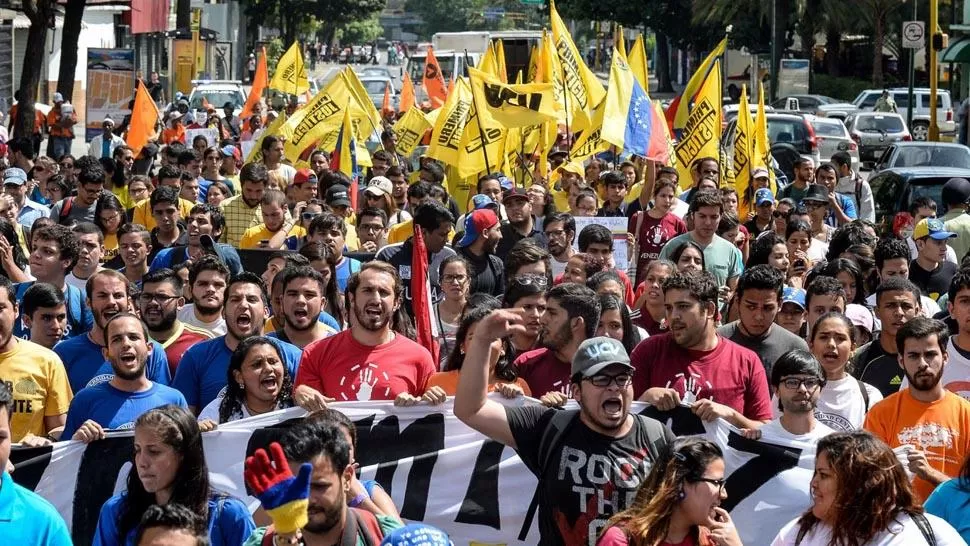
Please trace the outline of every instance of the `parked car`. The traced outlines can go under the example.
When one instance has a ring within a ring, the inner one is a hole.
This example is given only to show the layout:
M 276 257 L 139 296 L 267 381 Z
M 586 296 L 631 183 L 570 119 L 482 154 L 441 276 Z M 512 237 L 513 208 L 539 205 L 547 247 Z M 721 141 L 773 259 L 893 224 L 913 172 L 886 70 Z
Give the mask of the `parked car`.
M 903 119 L 899 114 L 878 112 L 859 112 L 848 117 L 845 123 L 851 137 L 858 145 L 861 162 L 875 162 L 890 145 L 899 141 L 908 141 L 912 139 Z
M 221 117 L 225 103 L 230 102 L 234 104 L 234 116 L 238 116 L 246 102 L 247 96 L 240 81 L 226 80 L 198 80 L 191 82 L 195 85 L 189 96 L 189 108 L 194 111 L 205 110 L 204 106 L 206 102 L 216 109 L 216 114 Z
M 392 81 L 396 80 L 397 78 L 391 70 L 383 66 L 367 66 L 356 70 L 360 78 L 374 76 L 385 77 Z
M 970 179 L 970 169 L 943 167 L 903 167 L 888 169 L 873 175 L 868 179 L 874 198 L 876 219 L 883 227 L 883 232 L 888 233 L 891 229 L 893 216 L 898 213 L 908 211 L 912 202 L 920 197 L 929 197 L 937 203 L 942 203 L 941 195 L 943 185 L 951 178 L 957 177 Z
M 385 93 L 385 89 L 390 88 L 390 93 L 392 107 L 396 109 L 399 104 L 399 97 L 394 88 L 392 80 L 386 77 L 380 76 L 361 76 L 360 80 L 377 110 L 380 112 L 383 105 L 383 101 Z
M 815 133 L 820 157 L 822 163 L 830 162 L 833 155 L 841 151 L 847 152 L 853 160 L 853 164 L 858 163 L 860 158 L 858 145 L 851 137 L 848 130 L 842 121 L 836 119 L 813 117 L 811 123 Z
M 813 112 L 821 105 L 835 104 L 842 101 L 823 95 L 810 95 L 789 95 L 778 99 L 770 105 L 779 111 L 786 110 L 792 110 Z M 796 99 L 797 105 L 793 103 L 791 99 Z
M 888 147 L 874 167 L 875 173 L 888 169 L 906 167 L 948 167 L 966 169 L 970 169 L 970 148 L 960 144 L 954 143 L 926 142 L 898 142 Z
M 803 114 L 772 112 L 766 112 L 769 142 L 773 145 L 781 143 L 793 146 L 801 156 L 812 160 L 815 165 L 819 165 L 821 159 L 812 122 L 816 117 L 809 114 Z M 736 128 L 736 119 L 729 122 L 722 134 L 721 146 L 726 152 L 729 163 L 733 159 L 734 139 Z
M 914 88 L 914 106 L 912 127 L 908 127 L 914 140 L 923 141 L 927 140 L 930 120 L 930 111 L 929 106 L 930 92 L 929 88 Z M 941 89 L 937 91 L 937 118 L 941 134 L 950 134 L 956 131 L 953 108 L 949 91 Z M 883 89 L 869 89 L 861 92 L 853 101 L 860 111 L 871 111 L 882 93 Z M 908 93 L 908 88 L 893 88 L 888 90 L 897 107 L 897 111 L 905 121 L 910 107 Z
M 740 108 L 740 104 L 730 104 L 722 106 L 722 131 L 726 128 L 727 124 L 737 119 Z M 749 104 L 749 111 L 753 119 L 755 118 L 758 107 L 757 103 Z M 765 105 L 765 113 L 773 112 L 776 110 L 771 106 Z

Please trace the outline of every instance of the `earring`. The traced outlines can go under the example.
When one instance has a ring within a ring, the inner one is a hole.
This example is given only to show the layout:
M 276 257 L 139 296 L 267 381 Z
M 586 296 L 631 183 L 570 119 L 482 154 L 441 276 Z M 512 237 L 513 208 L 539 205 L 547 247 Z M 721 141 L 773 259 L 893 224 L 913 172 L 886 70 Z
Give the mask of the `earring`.
M 678 500 L 683 500 L 685 497 L 686 496 L 684 491 L 685 490 L 681 489 L 678 494 Z
M 241 390 L 245 391 L 245 384 L 241 382 L 238 385 Z

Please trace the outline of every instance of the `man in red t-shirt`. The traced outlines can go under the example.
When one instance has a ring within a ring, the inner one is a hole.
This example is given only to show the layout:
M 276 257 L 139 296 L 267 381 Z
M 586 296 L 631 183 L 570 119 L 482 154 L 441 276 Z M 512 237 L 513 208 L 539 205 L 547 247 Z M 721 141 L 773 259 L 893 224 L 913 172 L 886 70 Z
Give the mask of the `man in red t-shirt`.
M 594 292 L 585 286 L 573 283 L 566 283 L 555 286 L 546 295 L 546 309 L 540 320 L 540 331 L 538 341 L 540 348 L 521 354 L 514 363 L 519 375 L 529 386 L 532 395 L 551 405 L 560 405 L 570 397 L 570 364 L 577 349 L 584 340 L 594 336 L 599 319 L 600 307 Z
M 171 375 L 173 376 L 184 353 L 195 344 L 213 338 L 212 333 L 183 323 L 177 319 L 179 310 L 184 306 L 183 285 L 181 278 L 172 269 L 164 268 L 150 272 L 143 277 L 142 290 L 137 299 L 140 314 L 152 339 L 158 342 L 165 351 Z
M 424 394 L 429 379 L 437 370 L 428 350 L 392 329 L 393 316 L 402 303 L 403 285 L 394 267 L 385 262 L 374 261 L 363 264 L 359 272 L 353 274 L 347 283 L 352 317 L 350 329 L 312 343 L 305 348 L 295 380 L 294 399 L 308 404 L 307 409 L 311 411 L 322 406 L 326 398 L 338 401 L 393 400 L 402 393 L 418 396 Z
M 667 278 L 663 284 L 667 322 L 671 332 L 650 337 L 639 344 L 631 354 L 631 362 L 636 370 L 634 377 L 634 394 L 641 400 L 649 403 L 661 410 L 669 410 L 679 405 L 687 405 L 703 420 L 708 421 L 720 417 L 740 428 L 757 428 L 772 418 L 769 389 L 764 366 L 754 352 L 718 335 L 715 329 L 719 290 L 714 276 L 706 270 L 698 273 L 677 273 Z

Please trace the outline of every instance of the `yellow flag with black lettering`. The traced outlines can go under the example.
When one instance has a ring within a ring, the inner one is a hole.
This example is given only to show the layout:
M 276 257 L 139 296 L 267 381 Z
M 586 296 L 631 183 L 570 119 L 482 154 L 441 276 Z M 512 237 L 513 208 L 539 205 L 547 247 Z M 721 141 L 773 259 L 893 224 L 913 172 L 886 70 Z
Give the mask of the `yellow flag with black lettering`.
M 478 115 L 474 101 L 473 102 L 458 155 L 458 172 L 462 178 L 491 172 L 501 167 L 505 160 L 504 149 L 507 129 L 499 124 L 490 126 L 484 123 L 482 117 Z
M 610 144 L 602 139 L 602 131 L 606 109 L 606 102 L 604 99 L 594 110 L 591 121 L 591 129 L 587 131 L 583 131 L 578 139 L 573 145 L 570 151 L 569 157 L 571 161 L 582 161 L 596 154 L 609 148 Z
M 557 119 L 559 108 L 554 96 L 553 83 L 504 84 L 494 75 L 469 67 L 469 78 L 471 87 L 477 106 L 481 108 L 482 124 L 486 126 L 516 127 L 539 124 L 551 119 Z
M 464 78 L 460 78 L 455 86 L 455 90 L 447 99 L 437 115 L 427 155 L 448 165 L 458 166 L 458 156 L 471 110 L 473 100 L 471 91 Z
M 752 210 L 750 200 L 747 195 L 748 189 L 751 183 L 751 178 L 753 154 L 753 127 L 754 123 L 751 117 L 748 101 L 746 86 L 743 84 L 739 104 L 738 114 L 734 138 L 733 165 L 734 184 L 739 200 L 739 217 L 746 218 L 748 210 Z
M 677 159 L 677 167 L 682 181 L 691 181 L 690 170 L 697 159 L 711 157 L 717 161 L 719 157 L 719 144 L 721 133 L 721 115 L 722 103 L 720 61 L 715 61 L 706 78 L 701 85 L 687 116 L 682 135 L 675 148 Z
M 299 42 L 294 42 L 279 60 L 272 79 L 268 87 L 293 95 L 301 95 L 309 89 L 309 82 L 307 76 L 306 67 L 302 57 Z
M 288 139 L 291 133 L 287 131 L 285 125 L 288 120 L 285 116 L 280 115 L 268 126 L 265 129 L 257 141 L 252 148 L 245 161 L 247 163 L 262 160 L 261 146 L 265 137 L 272 135 Z M 301 112 L 298 109 L 297 113 Z
M 412 107 L 394 124 L 393 129 L 397 138 L 397 142 L 396 146 L 397 152 L 405 156 L 409 156 L 420 142 L 427 130 L 432 128 L 432 125 L 424 114 L 417 107 Z
M 487 47 L 478 64 L 478 69 L 492 75 L 498 75 L 497 68 L 497 62 L 495 56 L 495 50 L 491 42 Z
M 297 110 L 290 117 L 285 119 L 284 126 L 289 133 L 284 145 L 284 155 L 293 162 L 311 145 L 323 140 L 324 136 L 339 129 L 342 120 L 341 115 L 346 105 L 356 106 L 357 102 L 344 78 L 340 75 L 309 101 L 304 107 Z M 362 108 L 351 108 L 350 114 L 358 119 L 366 116 Z
M 575 101 L 576 106 L 574 111 L 579 112 L 588 120 L 596 106 L 604 99 L 606 92 L 604 87 L 585 63 L 569 32 L 556 9 L 554 1 L 550 0 L 550 19 L 554 45 L 557 56 L 555 60 L 561 67 L 564 85 L 570 101 Z M 567 108 L 573 109 L 572 105 L 567 104 Z

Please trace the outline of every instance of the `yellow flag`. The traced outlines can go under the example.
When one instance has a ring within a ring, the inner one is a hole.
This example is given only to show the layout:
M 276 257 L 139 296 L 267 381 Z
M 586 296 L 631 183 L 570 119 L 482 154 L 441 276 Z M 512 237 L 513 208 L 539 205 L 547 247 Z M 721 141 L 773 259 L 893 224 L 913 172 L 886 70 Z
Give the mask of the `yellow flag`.
M 591 121 L 591 129 L 582 133 L 579 138 L 573 145 L 570 152 L 570 160 L 580 162 L 596 154 L 609 148 L 609 143 L 602 139 L 602 130 L 607 101 L 603 100 L 595 109 Z
M 633 95 L 634 77 L 622 54 L 614 47 L 608 86 L 608 91 L 606 96 L 600 137 L 605 141 L 618 147 L 623 150 L 625 142 L 625 135 L 627 131 L 628 111 L 631 107 L 631 96 Z
M 765 109 L 763 83 L 759 83 L 759 92 L 757 113 L 753 128 L 753 167 L 763 167 L 767 169 L 769 173 L 769 187 L 773 193 L 777 193 L 776 180 L 775 172 L 771 166 L 772 162 Z
M 530 57 L 526 77 L 526 82 L 540 82 L 545 81 L 542 77 L 541 69 L 542 63 L 541 53 L 542 51 L 538 45 L 533 45 L 530 53 Z
M 478 69 L 492 75 L 498 76 L 497 65 L 497 61 L 495 55 L 495 50 L 493 44 L 490 43 L 487 47 L 478 64 Z
M 719 145 L 721 130 L 721 110 L 722 106 L 720 66 L 719 60 L 715 63 L 700 87 L 683 129 L 682 136 L 675 147 L 681 181 L 691 181 L 690 170 L 696 160 L 706 157 L 719 158 Z
M 273 77 L 268 87 L 293 95 L 298 95 L 308 91 L 309 85 L 306 69 L 302 56 L 299 42 L 294 42 L 291 46 L 278 61 Z
M 628 63 L 635 77 L 645 91 L 649 92 L 649 84 L 647 58 L 642 34 L 638 35 L 628 56 Z
M 625 38 L 623 34 L 623 30 L 622 26 L 618 26 L 616 30 L 614 47 L 621 57 L 624 62 L 628 62 L 626 45 L 625 44 Z
M 458 172 L 462 178 L 491 172 L 499 168 L 504 162 L 504 148 L 507 129 L 501 126 L 487 126 L 479 115 L 473 102 L 458 155 Z
M 369 122 L 369 126 L 362 126 L 359 130 L 367 132 L 356 135 L 361 139 L 365 139 L 374 131 L 382 128 L 382 119 L 380 114 L 374 106 L 366 90 L 355 71 L 350 67 L 346 67 L 340 74 L 349 86 L 350 91 L 354 96 L 357 104 L 365 113 Z
M 469 67 L 469 78 L 472 92 L 476 101 L 476 105 L 481 109 L 482 122 L 484 126 L 516 127 L 543 123 L 548 120 L 557 118 L 559 107 L 555 100 L 553 84 L 547 83 L 519 84 L 504 84 L 494 75 Z
M 589 120 L 594 108 L 604 99 L 606 93 L 604 87 L 585 63 L 555 7 L 554 1 L 550 0 L 550 18 L 553 37 L 557 56 L 555 60 L 561 67 L 564 85 L 567 92 L 569 101 L 576 101 L 576 112 L 581 112 Z M 573 105 L 566 105 L 571 110 Z
M 254 145 L 245 161 L 247 163 L 262 160 L 261 147 L 264 138 L 271 135 L 289 138 L 285 126 L 286 122 L 294 116 L 287 118 L 285 116 L 279 115 L 270 125 L 266 127 L 260 137 Z M 301 111 L 297 109 L 297 114 Z
M 673 124 L 670 129 L 677 130 L 683 129 L 687 121 L 689 113 L 689 105 L 704 83 L 706 82 L 715 62 L 719 57 L 723 55 L 727 44 L 727 37 L 725 37 L 708 55 L 700 65 L 691 77 L 678 100 L 676 109 L 673 118 Z
M 750 196 L 747 195 L 751 182 L 753 151 L 753 121 L 750 114 L 746 86 L 743 84 L 740 100 L 734 142 L 733 163 L 734 185 L 739 198 L 738 212 L 740 218 L 747 218 L 747 212 L 752 209 Z
M 473 100 L 471 90 L 463 77 L 459 78 L 455 90 L 448 98 L 438 114 L 434 127 L 427 155 L 439 160 L 448 165 L 458 165 L 458 155 L 461 147 Z
M 312 144 L 316 142 L 318 148 L 327 149 L 336 142 L 336 132 L 341 122 L 341 114 L 349 103 L 350 115 L 354 122 L 356 140 L 361 141 L 373 132 L 373 122 L 370 118 L 369 111 L 374 109 L 373 104 L 369 99 L 362 105 L 344 71 L 335 78 L 308 103 L 287 119 L 284 127 L 289 133 L 284 144 L 284 155 L 293 162 Z
M 508 83 L 508 78 L 506 62 L 503 41 L 500 39 L 494 43 L 497 74 L 500 80 L 504 83 Z
M 405 156 L 409 156 L 414 149 L 420 142 L 426 131 L 432 128 L 432 124 L 428 120 L 426 116 L 417 107 L 412 107 L 394 124 L 393 128 L 397 138 L 396 148 L 399 153 Z

